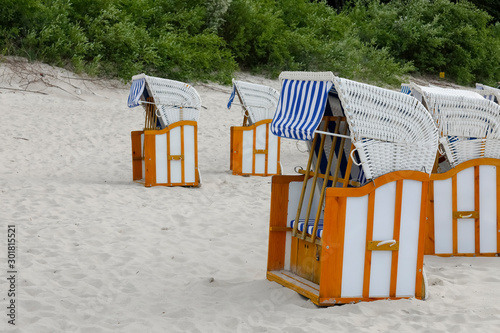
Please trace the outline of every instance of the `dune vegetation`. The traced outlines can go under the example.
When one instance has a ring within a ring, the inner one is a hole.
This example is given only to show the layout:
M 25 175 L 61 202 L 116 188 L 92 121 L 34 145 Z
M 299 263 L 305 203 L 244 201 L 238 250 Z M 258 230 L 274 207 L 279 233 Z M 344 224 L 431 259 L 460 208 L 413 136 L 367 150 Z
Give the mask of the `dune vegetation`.
M 331 71 L 343 77 L 386 85 L 397 85 L 407 75 L 437 75 L 444 71 L 448 80 L 465 85 L 472 85 L 476 82 L 493 85 L 500 80 L 500 25 L 496 12 L 489 13 L 468 1 L 428 0 L 360 0 L 342 1 L 342 6 L 334 6 L 324 1 L 292 0 L 5 0 L 0 9 L 0 50 L 3 55 L 18 56 L 67 68 L 80 73 L 129 81 L 132 75 L 143 72 L 156 76 L 187 81 L 213 81 L 228 84 L 235 71 L 240 70 L 275 77 L 283 70 Z

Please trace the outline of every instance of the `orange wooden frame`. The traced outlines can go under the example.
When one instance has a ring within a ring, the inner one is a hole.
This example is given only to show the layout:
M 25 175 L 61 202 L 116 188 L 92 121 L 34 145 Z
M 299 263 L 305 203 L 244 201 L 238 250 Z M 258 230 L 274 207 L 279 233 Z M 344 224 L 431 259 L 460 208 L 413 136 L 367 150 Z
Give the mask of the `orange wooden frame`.
M 428 224 L 426 236 L 425 255 L 434 255 L 446 257 L 451 256 L 498 256 L 500 253 L 500 159 L 486 158 L 481 158 L 464 162 L 444 173 L 431 175 L 431 182 L 429 187 L 428 206 Z M 490 165 L 496 167 L 496 183 L 497 217 L 497 253 L 480 253 L 480 237 L 479 194 L 479 165 Z M 453 252 L 448 254 L 435 254 L 435 235 L 434 200 L 434 181 L 440 180 L 451 179 L 452 183 L 453 235 L 452 234 L 453 243 Z M 463 170 L 474 167 L 474 201 L 475 210 L 468 212 L 459 212 L 457 209 L 457 174 Z M 475 221 L 475 253 L 458 253 L 457 228 L 457 224 L 462 215 L 466 215 L 471 214 Z
M 281 174 L 280 159 L 280 138 L 277 137 L 278 142 L 277 153 L 277 173 L 269 173 L 268 170 L 269 142 L 269 129 L 272 119 L 265 119 L 249 126 L 231 126 L 230 145 L 230 170 L 232 170 L 233 175 L 244 175 L 267 176 Z M 253 148 L 252 173 L 247 173 L 243 172 L 243 131 L 253 131 Z M 264 150 L 256 150 L 256 129 L 260 126 L 266 124 L 266 146 Z M 256 173 L 255 168 L 255 160 L 256 154 L 265 154 L 265 173 Z
M 427 174 L 414 171 L 399 171 L 382 176 L 360 188 L 328 188 L 326 194 L 323 236 L 321 240 L 320 260 L 320 265 L 312 268 L 319 271 L 319 284 L 309 280 L 302 275 L 295 272 L 291 262 L 290 271 L 285 270 L 286 233 L 292 231 L 287 226 L 288 192 L 290 183 L 303 181 L 303 176 L 273 176 L 272 184 L 267 279 L 278 283 L 293 290 L 310 299 L 315 304 L 319 306 L 326 306 L 363 301 L 371 301 L 381 299 L 399 299 L 408 297 L 396 297 L 396 290 L 398 254 L 397 250 L 392 252 L 393 257 L 391 271 L 390 293 L 389 297 L 377 298 L 369 297 L 369 288 L 371 260 L 371 251 L 368 247 L 365 254 L 365 262 L 363 290 L 363 296 L 356 298 L 341 298 L 344 238 L 346 219 L 346 203 L 348 197 L 359 197 L 368 195 L 367 240 L 368 245 L 372 240 L 375 194 L 376 189 L 390 182 L 396 181 L 396 196 L 394 230 L 395 240 L 399 241 L 399 232 L 401 217 L 401 206 L 403 186 L 403 180 L 407 179 L 421 181 L 422 185 L 418 248 L 416 273 L 415 298 L 421 299 L 426 295 L 423 286 L 423 264 L 426 218 L 426 208 L 429 179 Z M 296 251 L 296 247 L 292 241 L 292 251 Z M 293 253 L 290 261 L 295 260 Z
M 133 176 L 133 181 L 139 181 L 143 179 L 142 160 L 144 160 L 145 173 L 144 182 L 145 187 L 158 186 L 200 186 L 200 179 L 198 166 L 197 141 L 197 122 L 193 121 L 179 121 L 161 130 L 153 130 L 135 131 L 131 132 L 132 146 Z M 195 182 L 185 182 L 184 155 L 184 126 L 194 126 L 195 178 Z M 168 179 L 166 183 L 157 183 L 156 170 L 156 135 L 162 135 L 167 134 L 167 155 L 168 171 L 167 175 Z M 170 155 L 170 131 L 180 126 L 181 134 L 181 140 L 180 144 L 181 148 L 181 155 Z M 171 179 L 170 165 L 173 160 L 181 160 L 181 182 L 174 183 Z M 144 145 L 141 144 L 141 135 L 144 134 Z

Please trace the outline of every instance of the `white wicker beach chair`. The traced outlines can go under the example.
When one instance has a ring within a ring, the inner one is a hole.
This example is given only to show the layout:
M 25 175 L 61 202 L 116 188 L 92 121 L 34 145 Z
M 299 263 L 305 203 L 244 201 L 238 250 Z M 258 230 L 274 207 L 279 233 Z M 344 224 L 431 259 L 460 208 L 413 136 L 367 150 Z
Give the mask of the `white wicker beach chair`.
M 423 101 L 438 127 L 440 137 L 439 141 L 443 148 L 447 159 L 452 167 L 469 160 L 486 157 L 493 158 L 500 158 L 500 105 L 494 103 L 475 92 L 467 90 L 451 89 L 436 87 L 423 87 L 412 83 L 412 91 L 418 91 L 423 97 Z
M 182 82 L 148 76 L 144 74 L 133 76 L 128 102 L 130 108 L 142 105 L 145 110 L 145 125 L 143 131 L 135 131 L 131 133 L 132 144 L 133 180 L 143 182 L 145 186 L 200 186 L 201 178 L 198 166 L 197 142 L 197 125 L 201 104 L 201 100 L 195 89 L 191 86 Z
M 153 103 L 156 107 L 156 116 L 157 116 L 162 128 L 179 121 L 186 120 L 198 121 L 201 107 L 201 101 L 200 97 L 194 88 L 188 84 L 182 82 L 139 74 L 132 78 L 132 84 L 128 100 L 128 106 L 131 108 L 142 104 L 145 108 L 148 103 Z M 152 98 L 154 102 L 147 102 L 148 97 Z
M 500 89 L 495 88 L 478 83 L 476 83 L 476 86 L 477 92 L 487 99 L 497 103 L 498 104 L 500 104 Z
M 231 126 L 230 157 L 230 168 L 234 175 L 251 175 L 268 176 L 281 173 L 280 152 L 280 138 L 274 135 L 270 131 L 270 124 L 274 114 L 279 98 L 279 93 L 274 89 L 268 86 L 250 83 L 233 79 L 233 89 L 227 105 L 228 109 L 230 109 L 237 95 L 240 103 L 236 104 L 242 107 L 244 117 L 242 126 Z
M 268 268 L 268 279 L 299 292 L 318 305 L 330 305 L 380 299 L 410 297 L 425 298 L 422 286 L 425 279 L 423 272 L 424 236 L 429 175 L 437 153 L 438 139 L 437 127 L 428 111 L 412 96 L 336 77 L 330 72 L 320 73 L 285 72 L 280 75 L 282 86 L 280 98 L 271 128 L 276 135 L 293 139 L 312 141 L 307 168 L 298 171 L 302 176 L 274 176 L 272 182 Z M 374 182 L 354 184 L 351 169 L 354 158 L 345 159 L 345 144 L 348 140 L 351 158 L 357 150 L 364 173 Z M 302 209 L 305 198 L 308 198 L 307 209 Z M 342 174 L 342 164 L 347 164 Z
M 333 82 L 338 93 L 351 129 L 351 137 L 358 153 L 367 179 L 373 179 L 389 172 L 400 170 L 413 170 L 431 173 L 437 151 L 438 137 L 436 126 L 424 106 L 411 96 L 402 93 L 336 77 Z
M 245 116 L 249 121 L 248 125 L 254 124 L 260 121 L 268 119 L 272 119 L 279 99 L 279 93 L 273 88 L 263 85 L 255 84 L 247 82 L 235 80 L 233 78 L 233 88 L 227 107 L 230 109 L 235 97 L 238 96 L 241 103 Z

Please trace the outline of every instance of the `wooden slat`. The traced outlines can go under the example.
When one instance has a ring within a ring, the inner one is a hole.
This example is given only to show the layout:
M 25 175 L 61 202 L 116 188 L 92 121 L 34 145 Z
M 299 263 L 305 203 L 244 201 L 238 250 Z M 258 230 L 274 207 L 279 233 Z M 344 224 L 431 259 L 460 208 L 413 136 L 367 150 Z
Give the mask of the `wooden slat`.
M 180 128 L 180 136 L 181 156 L 181 160 L 180 158 L 181 164 L 181 182 L 184 183 L 185 183 L 185 169 L 184 150 L 184 146 L 185 142 L 184 137 L 184 130 L 185 126 L 183 124 Z
M 474 208 L 477 213 L 478 214 L 474 217 L 475 221 L 475 253 L 478 254 L 480 253 L 480 221 L 479 217 L 480 205 L 480 192 L 479 183 L 480 179 L 479 166 L 475 166 L 474 169 Z
M 427 199 L 429 184 L 429 182 L 426 181 L 422 182 L 421 207 L 420 212 L 419 233 L 419 237 L 417 257 L 416 277 L 415 294 L 416 298 L 422 299 L 425 295 L 425 294 L 421 287 L 423 284 L 423 273 L 424 251 L 425 246 L 424 242 L 426 230 L 426 223 Z
M 326 197 L 324 220 L 330 222 L 324 224 L 321 262 L 322 268 L 320 276 L 320 298 L 333 297 L 341 297 L 343 257 L 344 249 L 343 244 L 344 244 L 346 216 L 346 206 L 347 198 L 343 197 Z
M 231 127 L 232 147 L 231 162 L 231 166 L 233 171 L 233 175 L 238 175 L 242 174 L 242 164 L 243 142 L 243 131 L 237 130 L 239 128 Z
M 337 156 L 337 161 L 334 172 L 332 184 L 333 187 L 336 187 L 339 180 L 339 175 L 341 163 L 342 161 L 342 157 L 344 153 L 345 138 L 343 137 L 342 136 L 341 140 L 338 153 Z M 344 135 L 346 135 L 349 127 L 347 123 L 344 123 L 344 129 L 342 133 Z M 337 137 L 335 137 L 335 144 L 332 143 L 332 149 L 333 151 L 336 144 Z M 345 175 L 345 178 L 349 179 L 349 175 Z M 338 122 L 339 125 L 342 122 Z M 328 171 L 331 169 L 327 169 Z
M 394 220 L 393 239 L 399 244 L 400 237 L 401 219 L 402 200 L 403 184 L 403 180 L 398 180 L 396 184 L 395 209 Z M 396 297 L 397 278 L 399 251 L 393 251 L 392 254 L 391 275 L 390 284 L 390 297 Z M 420 238 L 420 242 L 423 243 L 423 238 Z M 425 205 L 425 203 L 421 201 L 421 205 Z
M 251 151 L 255 152 L 252 154 L 252 174 L 254 174 L 256 173 L 255 168 L 256 158 L 255 154 L 256 148 L 256 127 L 254 127 L 252 131 L 253 137 L 253 144 L 252 146 L 253 150 Z
M 286 271 L 273 271 L 271 272 L 267 272 L 267 279 L 278 283 L 310 299 L 314 304 L 319 305 L 319 298 L 318 285 L 308 281 Z
M 230 159 L 230 170 L 233 170 L 233 159 L 235 159 L 235 155 L 234 138 L 234 127 L 230 127 L 230 146 L 229 144 L 230 151 L 230 155 L 229 153 Z
M 430 181 L 429 186 L 426 217 L 427 216 L 426 230 L 425 249 L 425 254 L 431 255 L 435 254 L 435 240 L 434 210 L 434 181 Z
M 269 230 L 272 231 L 292 231 L 293 229 L 289 227 L 280 227 L 276 226 L 274 227 L 270 227 Z
M 457 254 L 458 252 L 458 232 L 457 219 L 453 217 L 452 224 L 452 234 L 453 250 L 453 254 Z M 453 212 L 457 211 L 457 177 L 455 174 L 452 178 L 452 210 Z
M 324 180 L 320 193 L 320 196 L 314 222 L 313 230 L 311 236 L 311 242 L 315 242 L 317 236 L 317 232 L 319 220 L 322 210 L 325 194 L 326 189 L 328 181 Z M 327 166 L 325 171 L 328 173 L 331 168 L 335 151 L 336 141 L 337 143 L 337 137 L 334 137 L 331 146 L 328 158 L 327 159 Z M 340 122 L 337 122 L 335 128 L 334 132 L 337 133 L 340 126 Z M 331 185 L 335 186 L 336 180 L 336 173 L 334 176 L 334 183 Z M 318 165 L 320 164 L 320 161 L 317 161 Z M 341 164 L 337 163 L 337 167 Z
M 132 151 L 132 164 L 133 176 L 133 180 L 139 180 L 143 178 L 142 174 L 142 163 L 143 159 L 142 148 L 142 144 L 141 135 L 145 132 L 141 131 L 131 131 Z
M 500 167 L 496 166 L 496 201 L 497 221 L 497 229 L 496 227 L 497 235 L 497 253 L 499 253 L 500 255 Z
M 305 176 L 303 182 L 302 186 L 301 193 L 298 204 L 295 220 L 296 222 L 294 225 L 293 232 L 293 236 L 296 237 L 298 233 L 298 222 L 300 218 L 302 208 L 308 181 L 309 177 Z M 306 170 L 309 171 L 312 164 L 314 153 L 314 149 L 311 149 L 308 159 Z M 312 146 L 313 147 L 315 147 L 319 135 L 315 134 L 313 139 Z M 302 229 L 306 231 L 306 228 Z
M 271 198 L 270 217 L 269 228 L 270 226 L 268 249 L 268 261 L 267 270 L 269 271 L 280 270 L 284 268 L 285 262 L 286 233 L 287 225 L 288 194 L 289 190 L 290 177 L 284 176 L 273 176 L 271 188 Z M 286 182 L 279 182 L 278 178 L 285 178 Z
M 269 129 L 270 123 L 267 123 L 266 126 L 266 133 L 265 150 L 264 149 L 265 157 L 265 161 L 264 168 L 265 166 L 264 175 L 267 176 L 268 174 L 268 170 L 269 152 L 268 154 L 269 148 Z
M 145 132 L 144 139 L 144 147 L 145 169 L 145 185 L 147 187 L 156 185 L 156 152 L 155 147 L 156 135 Z
M 312 207 L 312 204 L 314 200 L 316 185 L 321 163 L 322 156 L 323 156 L 325 140 L 326 140 L 326 135 L 321 133 L 321 140 L 319 150 L 317 157 L 317 161 L 312 181 L 308 204 L 305 217 L 303 231 L 301 237 L 303 239 L 305 239 L 307 232 L 306 232 L 308 227 L 309 219 Z M 328 127 L 328 119 L 325 123 L 325 131 Z M 313 145 L 311 149 L 312 154 L 314 154 L 315 148 Z
M 195 184 L 196 186 L 200 186 L 200 178 L 198 164 L 198 149 L 197 130 L 197 122 L 196 122 L 193 124 L 194 128 L 194 139 L 195 165 Z
M 349 154 L 347 167 L 346 168 L 345 174 L 342 187 L 346 188 L 349 184 L 349 180 L 352 166 L 353 161 L 352 160 L 351 155 Z M 351 144 L 351 146 L 350 153 L 351 153 L 354 148 L 355 150 L 355 148 L 354 144 Z
M 171 164 L 171 160 L 167 158 L 167 184 L 172 184 L 171 174 L 172 174 L 171 170 L 172 170 Z M 166 139 L 167 153 L 167 157 L 171 155 L 170 143 L 171 143 L 170 137 L 171 132 L 169 130 L 166 134 Z
M 374 216 L 375 196 L 375 191 L 368 194 L 368 200 L 367 221 L 366 240 L 367 244 L 373 241 Z M 369 297 L 369 293 L 371 270 L 371 266 L 372 252 L 367 248 L 365 251 L 364 275 L 363 282 L 363 297 Z

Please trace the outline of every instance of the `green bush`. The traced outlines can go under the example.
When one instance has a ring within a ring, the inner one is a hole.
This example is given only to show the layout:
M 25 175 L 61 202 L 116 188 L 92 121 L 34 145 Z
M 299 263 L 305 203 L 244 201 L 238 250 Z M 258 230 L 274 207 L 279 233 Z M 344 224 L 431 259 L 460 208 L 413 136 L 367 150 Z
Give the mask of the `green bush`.
M 411 64 L 397 62 L 386 49 L 378 49 L 360 40 L 357 36 L 356 24 L 348 17 L 338 14 L 324 2 L 310 2 L 306 0 L 281 0 L 277 1 L 261 0 L 233 0 L 227 14 L 222 30 L 222 34 L 235 58 L 243 68 L 260 71 L 265 70 L 275 75 L 284 70 L 333 71 L 342 76 L 366 81 L 391 83 L 400 82 L 400 77 L 412 69 Z
M 452 2 L 447 0 L 355 0 L 340 13 L 328 6 L 327 1 L 291 0 L 4 0 L 0 9 L 0 54 L 24 56 L 31 60 L 38 60 L 99 76 L 118 77 L 128 81 L 132 75 L 142 72 L 157 76 L 187 81 L 212 80 L 223 83 L 230 83 L 233 72 L 239 68 L 259 73 L 268 73 L 275 78 L 283 70 L 332 71 L 341 76 L 373 83 L 398 84 L 404 75 L 412 71 L 434 74 L 440 71 L 460 83 L 471 83 L 475 81 L 492 84 L 500 79 L 500 23 L 493 24 L 490 16 L 467 1 Z
M 27 56 L 30 60 L 38 60 L 61 66 L 68 66 L 77 71 L 85 71 L 91 74 L 110 77 L 118 77 L 128 81 L 132 75 L 143 72 L 173 79 L 194 80 L 213 80 L 224 83 L 230 83 L 232 74 L 238 67 L 226 46 L 224 40 L 208 27 L 207 11 L 203 1 L 187 1 L 123 0 L 119 1 L 77 0 L 7 0 L 9 4 L 0 11 L 0 33 L 4 38 L 0 45 L 3 54 Z
M 466 1 L 461 1 L 454 3 L 447 0 L 415 0 L 411 1 L 403 0 L 395 0 L 383 5 L 378 0 L 358 1 L 347 10 L 347 16 L 357 23 L 360 39 L 366 43 L 370 43 L 379 48 L 386 48 L 393 57 L 402 61 L 412 62 L 419 72 L 435 74 L 442 71 L 448 76 L 462 84 L 471 84 L 480 79 L 490 83 L 500 76 L 499 56 L 491 53 L 500 46 L 500 40 L 492 28 L 488 25 L 491 18 L 487 13 L 478 9 L 472 4 Z

